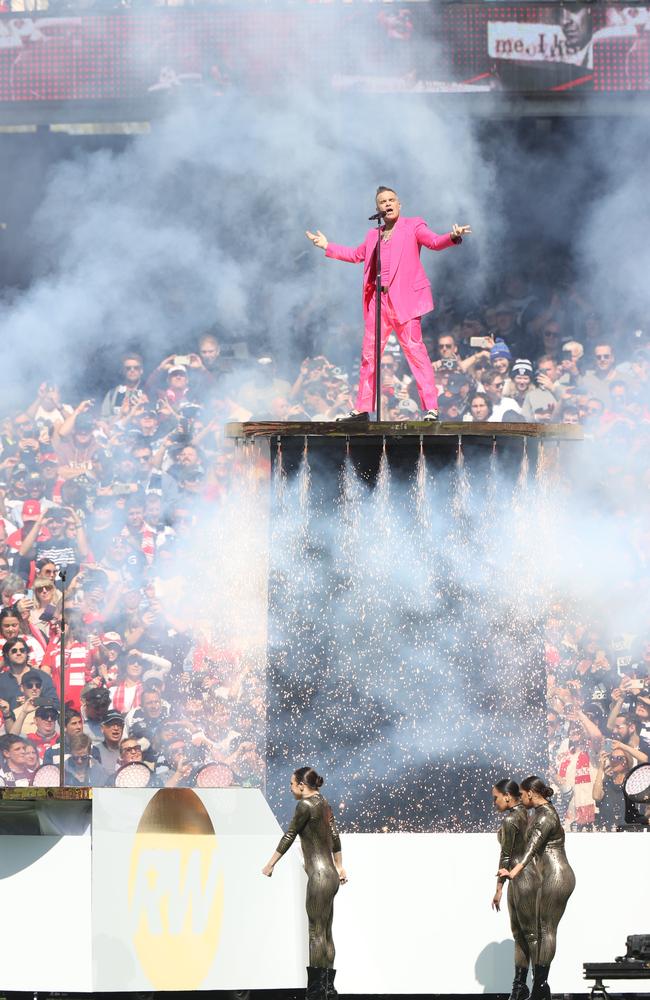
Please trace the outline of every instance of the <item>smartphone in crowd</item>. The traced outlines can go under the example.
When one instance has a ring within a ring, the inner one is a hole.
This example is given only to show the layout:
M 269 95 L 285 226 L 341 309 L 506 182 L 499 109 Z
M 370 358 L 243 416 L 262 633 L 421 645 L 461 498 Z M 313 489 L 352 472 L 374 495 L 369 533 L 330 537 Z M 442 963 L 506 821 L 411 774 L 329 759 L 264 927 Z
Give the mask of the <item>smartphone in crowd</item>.
M 179 365 L 188 366 L 191 360 L 189 355 L 175 355 L 174 358 L 174 364 Z
M 476 348 L 483 350 L 488 349 L 491 345 L 489 338 L 485 337 L 471 337 L 469 342 L 471 347 Z

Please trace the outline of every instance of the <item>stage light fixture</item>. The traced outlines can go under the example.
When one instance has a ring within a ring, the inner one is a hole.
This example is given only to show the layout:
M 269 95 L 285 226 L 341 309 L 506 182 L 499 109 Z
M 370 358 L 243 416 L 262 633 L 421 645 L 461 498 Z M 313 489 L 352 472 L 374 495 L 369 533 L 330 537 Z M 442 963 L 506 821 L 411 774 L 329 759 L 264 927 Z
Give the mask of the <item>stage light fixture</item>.
M 44 764 L 37 769 L 34 775 L 31 783 L 33 787 L 59 787 L 60 777 L 59 767 L 53 764 Z
M 625 816 L 626 824 L 638 826 L 648 826 L 650 822 L 650 817 L 642 812 L 639 807 L 645 804 L 650 804 L 650 763 L 643 763 L 634 767 L 629 773 L 624 781 L 623 788 L 626 810 Z
M 195 783 L 196 787 L 205 788 L 222 788 L 231 786 L 233 783 L 233 774 L 231 770 L 227 765 L 215 762 L 210 762 L 201 767 L 197 773 L 195 779 Z
M 115 787 L 124 788 L 143 788 L 148 786 L 151 781 L 152 773 L 149 767 L 144 763 L 136 761 L 124 765 L 116 772 L 115 779 Z

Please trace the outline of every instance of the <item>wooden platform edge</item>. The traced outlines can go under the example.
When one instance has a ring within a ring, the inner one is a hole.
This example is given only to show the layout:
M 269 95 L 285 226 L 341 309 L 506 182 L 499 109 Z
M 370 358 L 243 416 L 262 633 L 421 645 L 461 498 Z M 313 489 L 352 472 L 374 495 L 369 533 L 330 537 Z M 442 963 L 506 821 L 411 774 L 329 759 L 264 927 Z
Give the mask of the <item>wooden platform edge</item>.
M 250 440 L 259 437 L 322 437 L 355 438 L 389 437 L 394 438 L 420 436 L 429 437 L 530 438 L 554 441 L 582 441 L 585 435 L 579 425 L 563 424 L 464 422 L 422 422 L 418 421 L 351 423 L 329 422 L 232 422 L 225 425 L 226 438 Z

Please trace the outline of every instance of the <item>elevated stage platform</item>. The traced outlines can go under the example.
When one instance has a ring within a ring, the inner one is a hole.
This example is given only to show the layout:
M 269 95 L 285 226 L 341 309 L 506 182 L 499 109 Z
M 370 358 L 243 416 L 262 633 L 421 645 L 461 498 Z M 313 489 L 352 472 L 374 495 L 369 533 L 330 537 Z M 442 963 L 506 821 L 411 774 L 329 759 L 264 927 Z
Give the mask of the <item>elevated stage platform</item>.
M 582 441 L 584 436 L 581 426 L 566 424 L 465 422 L 460 421 L 448 422 L 401 421 L 395 422 L 283 422 L 262 421 L 258 422 L 231 422 L 226 425 L 226 437 L 249 440 L 260 438 L 288 438 L 292 437 L 361 439 L 392 438 L 422 438 L 426 440 L 439 438 L 488 439 L 493 441 L 511 438 L 520 439 L 524 438 L 545 441 Z
M 517 476 L 524 456 L 529 458 L 534 469 L 541 448 L 548 444 L 557 455 L 564 443 L 577 443 L 584 439 L 582 428 L 576 425 L 562 424 L 423 421 L 377 422 L 286 422 L 258 421 L 226 424 L 225 436 L 242 444 L 253 443 L 270 450 L 271 463 L 275 466 L 281 450 L 284 471 L 290 474 L 296 472 L 306 451 L 311 458 L 317 458 L 319 470 L 325 474 L 323 478 L 335 482 L 347 455 L 351 458 L 358 474 L 371 483 L 375 479 L 382 455 L 386 454 L 393 472 L 402 480 L 412 475 L 419 456 L 423 453 L 432 471 L 452 468 L 461 454 L 471 466 L 484 464 L 492 453 L 498 454 L 504 469 Z

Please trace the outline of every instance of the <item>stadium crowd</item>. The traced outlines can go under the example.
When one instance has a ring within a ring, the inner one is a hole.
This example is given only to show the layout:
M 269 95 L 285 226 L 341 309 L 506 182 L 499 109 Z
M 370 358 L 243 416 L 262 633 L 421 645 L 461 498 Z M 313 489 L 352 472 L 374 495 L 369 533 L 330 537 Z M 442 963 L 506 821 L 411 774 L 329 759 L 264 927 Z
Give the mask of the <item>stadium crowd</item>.
M 29 784 L 38 766 L 59 761 L 59 725 L 65 725 L 67 785 L 113 784 L 125 763 L 144 762 L 157 785 L 193 784 L 205 765 L 218 765 L 211 778 L 219 784 L 263 782 L 264 671 L 240 650 L 224 648 L 199 629 L 187 608 L 169 598 L 174 580 L 201 531 L 207 511 L 227 495 L 231 455 L 221 429 L 229 419 L 334 420 L 354 406 L 356 338 L 344 327 L 327 335 L 327 356 L 306 357 L 294 372 L 269 356 L 253 359 L 213 331 L 204 334 L 189 354 L 170 354 L 148 372 L 138 351 L 124 354 L 120 380 L 99 400 L 63 401 L 58 385 L 43 382 L 24 409 L 4 418 L 0 428 L 0 634 L 3 669 L 0 673 L 0 778 L 6 786 Z M 643 453 L 650 426 L 650 347 L 641 331 L 604 336 L 597 317 L 568 282 L 543 296 L 519 274 L 507 275 L 491 305 L 463 309 L 444 299 L 424 325 L 424 336 L 437 374 L 440 420 L 565 422 L 582 425 L 593 446 L 632 460 Z M 621 782 L 632 766 L 650 757 L 650 641 L 638 635 L 615 640 L 564 607 L 554 609 L 547 622 L 549 766 L 561 795 L 565 822 L 575 828 L 614 828 L 623 820 Z M 382 360 L 384 419 L 416 420 L 421 409 L 413 379 L 392 336 Z M 60 607 L 66 588 L 65 707 L 59 706 Z
M 122 382 L 108 391 L 100 403 L 85 398 L 75 406 L 62 401 L 57 385 L 43 383 L 26 409 L 4 420 L 0 428 L 0 655 L 0 785 L 28 786 L 40 764 L 59 764 L 59 726 L 65 726 L 65 780 L 68 785 L 101 786 L 113 783 L 120 767 L 139 761 L 151 770 L 150 784 L 193 785 L 208 764 L 210 784 L 259 784 L 263 776 L 264 695 L 259 657 L 215 638 L 196 613 L 190 580 L 182 581 L 183 571 L 196 581 L 196 540 L 208 505 L 213 510 L 225 492 L 229 464 L 223 461 L 213 404 L 218 343 L 208 336 L 201 343 L 202 356 L 166 359 L 145 379 L 143 360 L 136 352 L 123 357 Z M 61 657 L 61 607 L 64 588 L 66 635 L 64 646 L 65 706 L 59 704 Z

